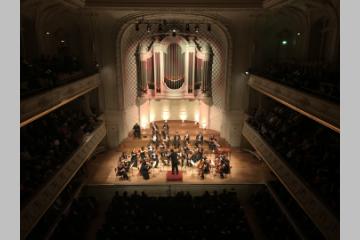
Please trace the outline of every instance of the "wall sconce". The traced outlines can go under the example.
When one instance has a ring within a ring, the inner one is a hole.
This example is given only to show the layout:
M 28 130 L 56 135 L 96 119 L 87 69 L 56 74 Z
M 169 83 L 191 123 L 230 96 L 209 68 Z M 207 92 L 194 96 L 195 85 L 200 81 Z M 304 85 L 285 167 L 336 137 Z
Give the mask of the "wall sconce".
M 202 121 L 202 128 L 205 130 L 207 126 L 206 121 Z
M 181 111 L 183 112 L 180 112 L 180 118 L 182 121 L 183 124 L 186 119 L 187 119 L 187 115 L 185 111 Z

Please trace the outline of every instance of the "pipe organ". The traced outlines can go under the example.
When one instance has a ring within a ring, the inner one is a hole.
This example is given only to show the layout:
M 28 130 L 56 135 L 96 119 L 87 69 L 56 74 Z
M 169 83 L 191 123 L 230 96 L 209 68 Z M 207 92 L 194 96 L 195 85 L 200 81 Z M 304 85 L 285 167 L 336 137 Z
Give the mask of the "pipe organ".
M 185 38 L 181 36 L 167 36 L 167 37 L 155 39 L 148 46 L 143 42 L 139 43 L 136 53 L 138 85 L 138 97 L 146 98 L 167 99 L 190 99 L 207 97 L 211 97 L 211 86 L 213 55 L 211 46 L 207 43 L 201 45 L 197 43 L 195 39 Z

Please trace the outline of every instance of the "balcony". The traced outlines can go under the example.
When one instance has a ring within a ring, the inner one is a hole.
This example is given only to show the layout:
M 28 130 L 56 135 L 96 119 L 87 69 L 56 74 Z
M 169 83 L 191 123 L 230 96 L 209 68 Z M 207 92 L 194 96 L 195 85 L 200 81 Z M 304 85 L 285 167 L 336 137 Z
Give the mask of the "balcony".
M 20 101 L 20 115 L 21 121 L 20 126 L 22 127 L 43 116 L 52 111 L 77 98 L 98 87 L 100 84 L 99 74 L 97 73 L 66 85 L 55 88 L 43 93 L 34 96 Z
M 340 105 L 330 102 L 310 94 L 295 89 L 256 75 L 251 75 L 248 82 L 249 86 L 259 92 L 292 109 L 304 115 L 329 128 L 339 133 L 340 131 Z
M 327 239 L 338 239 L 340 233 L 339 222 L 317 197 L 287 165 L 274 151 L 266 142 L 249 124 L 245 122 L 242 132 L 243 135 L 249 142 L 272 170 L 287 189 L 312 220 Z
M 27 235 L 37 223 L 43 215 L 56 199 L 72 178 L 84 163 L 89 158 L 96 148 L 106 135 L 106 131 L 104 121 L 93 131 L 93 133 L 86 137 L 84 142 L 72 156 L 64 165 L 54 176 L 22 210 L 21 213 L 21 238 L 24 239 Z

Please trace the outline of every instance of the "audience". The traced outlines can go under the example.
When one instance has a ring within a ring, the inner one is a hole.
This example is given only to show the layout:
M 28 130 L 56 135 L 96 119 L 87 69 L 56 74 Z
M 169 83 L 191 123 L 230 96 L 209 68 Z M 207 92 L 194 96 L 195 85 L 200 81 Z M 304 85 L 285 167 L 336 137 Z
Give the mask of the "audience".
M 168 239 L 233 239 L 237 238 L 242 239 L 254 239 L 245 218 L 244 212 L 236 196 L 236 192 L 229 192 L 225 191 L 219 194 L 215 192 L 211 195 L 207 192 L 203 195 L 198 197 L 192 196 L 188 193 L 179 192 L 173 197 L 150 197 L 143 193 L 139 194 L 135 191 L 130 197 L 125 191 L 122 196 L 116 192 L 108 209 L 105 222 L 97 235 L 97 240 L 125 239 Z
M 274 191 L 276 195 L 284 205 L 287 210 L 292 217 L 295 222 L 307 239 L 315 239 L 320 240 L 325 239 L 321 233 L 317 228 L 312 221 L 296 201 L 290 194 L 280 181 L 273 181 L 268 183 L 272 190 Z
M 286 217 L 281 211 L 276 203 L 265 187 L 259 191 L 253 194 L 250 199 L 250 202 L 254 210 L 255 210 L 256 220 L 259 224 L 259 226 L 263 232 L 266 237 L 270 240 L 279 240 L 277 239 L 286 240 L 295 240 L 300 238 L 293 228 L 290 224 Z
M 251 73 L 257 75 L 262 76 L 267 78 L 313 94 L 315 94 L 333 101 L 338 102 L 340 101 L 340 73 L 339 69 L 333 68 L 328 64 L 322 63 L 307 63 L 301 64 L 290 62 L 286 63 L 270 64 L 262 68 L 255 68 L 250 70 Z
M 269 111 L 261 109 L 256 110 L 248 120 L 249 124 L 253 126 L 284 160 L 288 163 L 289 167 L 293 168 L 300 178 L 304 179 L 308 186 L 314 189 L 328 206 L 337 215 L 339 215 L 339 204 L 340 176 L 339 167 L 340 152 L 339 143 L 340 139 L 339 134 L 334 132 L 327 128 L 322 126 L 306 117 L 288 108 L 278 105 Z
M 53 88 L 70 82 L 78 79 L 81 77 L 85 76 L 85 72 L 83 71 L 81 66 L 77 58 L 73 56 L 55 56 L 49 57 L 41 56 L 40 59 L 35 59 L 31 62 L 28 62 L 22 59 L 20 66 L 21 70 L 20 72 L 21 76 L 20 77 L 21 97 L 26 97 L 40 92 L 41 91 Z
M 45 239 L 52 234 L 52 232 L 56 227 L 56 225 L 61 218 L 68 210 L 69 204 L 73 203 L 74 196 L 80 188 L 81 184 L 86 176 L 86 167 L 84 166 L 80 168 L 80 169 L 74 177 L 62 192 L 52 205 L 46 212 L 35 227 L 27 237 L 28 240 L 32 240 Z
M 90 133 L 94 130 L 97 120 L 87 116 L 81 111 L 75 108 L 76 102 L 73 102 L 56 110 L 26 126 L 21 128 L 20 133 L 21 133 L 20 156 L 21 164 L 20 175 L 20 193 L 22 205 L 31 197 L 35 194 L 38 189 L 44 184 L 61 168 L 71 155 L 81 144 L 85 135 Z

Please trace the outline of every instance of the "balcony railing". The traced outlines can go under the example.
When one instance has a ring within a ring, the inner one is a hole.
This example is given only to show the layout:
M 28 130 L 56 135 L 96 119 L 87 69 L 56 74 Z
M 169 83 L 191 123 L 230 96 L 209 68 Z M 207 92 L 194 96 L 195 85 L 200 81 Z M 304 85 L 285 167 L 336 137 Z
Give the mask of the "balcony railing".
M 54 176 L 21 211 L 21 238 L 24 239 L 56 199 L 72 178 L 81 167 L 91 155 L 94 151 L 100 142 L 102 141 L 106 134 L 105 125 L 103 121 L 90 135 L 86 137 L 84 142 L 72 156 L 58 172 Z
M 265 78 L 254 75 L 250 75 L 248 85 L 254 89 L 277 101 L 306 116 L 331 129 L 337 132 L 340 132 L 340 107 L 339 105 L 320 98 L 316 96 L 300 91 L 295 89 L 270 80 Z
M 43 116 L 52 111 L 77 98 L 98 87 L 100 84 L 99 74 L 97 73 L 95 74 L 84 78 L 84 79 L 73 82 L 66 85 L 55 88 L 45 92 L 23 100 L 21 100 L 20 107 L 20 115 L 21 121 L 20 126 L 22 127 Z
M 287 165 L 275 152 L 257 132 L 256 130 L 252 128 L 249 124 L 245 122 L 242 132 L 243 135 L 255 149 L 277 176 L 279 179 L 308 215 L 327 239 L 339 239 L 339 222 L 333 215 L 317 197 Z

